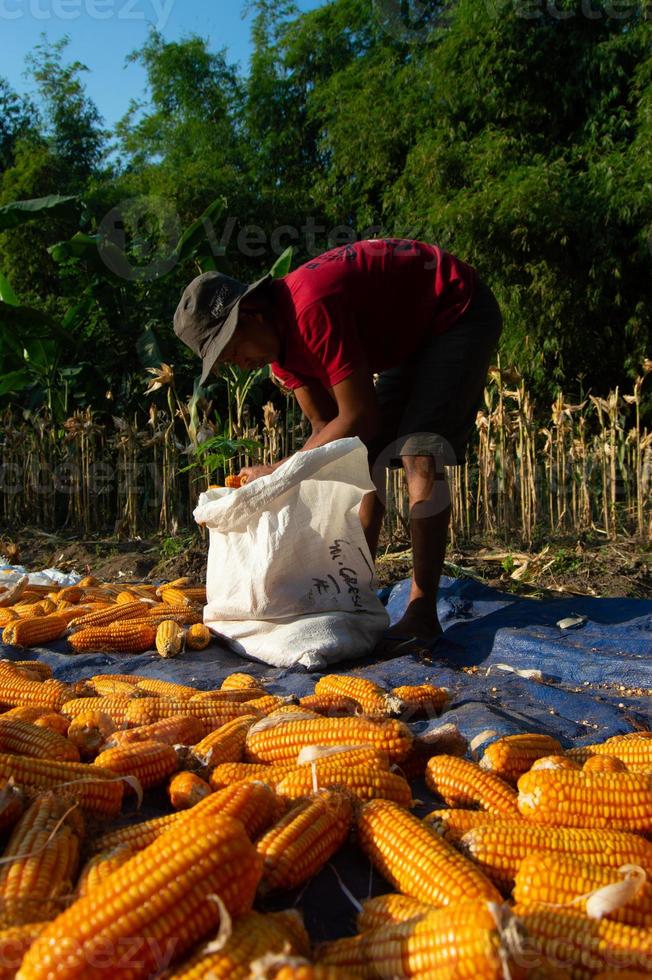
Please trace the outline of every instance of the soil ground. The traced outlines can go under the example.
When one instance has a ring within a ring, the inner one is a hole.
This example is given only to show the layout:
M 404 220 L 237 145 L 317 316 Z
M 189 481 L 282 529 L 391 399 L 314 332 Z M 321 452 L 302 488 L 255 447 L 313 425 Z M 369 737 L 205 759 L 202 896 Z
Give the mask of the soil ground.
M 538 550 L 524 551 L 520 546 L 506 547 L 503 543 L 471 542 L 449 547 L 445 573 L 457 577 L 471 577 L 503 590 L 543 598 L 561 593 L 600 596 L 623 596 L 652 599 L 652 548 L 625 537 L 608 542 L 596 537 L 580 539 L 561 538 Z M 12 563 L 22 563 L 29 571 L 49 567 L 86 574 L 92 573 L 101 579 L 114 581 L 167 580 L 186 575 L 197 581 L 204 581 L 208 540 L 197 533 L 181 533 L 174 537 L 145 539 L 133 541 L 110 538 L 84 538 L 72 533 L 52 534 L 33 528 L 23 528 L 17 532 L 0 528 L 0 553 L 9 554 Z M 381 548 L 377 564 L 379 585 L 392 584 L 410 575 L 412 562 L 408 543 L 399 541 Z

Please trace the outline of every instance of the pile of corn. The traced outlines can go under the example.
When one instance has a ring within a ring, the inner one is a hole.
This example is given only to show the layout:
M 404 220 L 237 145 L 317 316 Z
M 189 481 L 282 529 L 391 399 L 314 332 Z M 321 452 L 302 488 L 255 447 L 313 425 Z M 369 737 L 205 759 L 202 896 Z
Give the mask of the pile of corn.
M 332 674 L 318 680 L 313 693 L 296 701 L 276 696 L 247 674 L 232 674 L 209 692 L 139 675 L 94 675 L 71 686 L 55 680 L 47 666 L 37 661 L 0 661 L 0 830 L 5 845 L 0 865 L 0 978 L 191 978 L 298 980 L 413 977 L 422 980 L 630 977 L 652 974 L 652 789 L 652 734 L 632 734 L 567 752 L 549 735 L 514 735 L 489 744 L 479 761 L 469 761 L 466 743 L 451 725 L 441 725 L 437 738 L 417 738 L 407 721 L 437 715 L 446 708 L 447 692 L 430 684 L 386 690 L 361 677 Z M 386 893 L 357 904 L 356 934 L 312 946 L 296 909 L 297 893 L 351 840 L 387 883 Z M 419 818 L 415 779 L 423 780 L 441 807 Z M 143 795 L 159 806 L 164 792 L 169 803 L 163 816 L 137 819 Z

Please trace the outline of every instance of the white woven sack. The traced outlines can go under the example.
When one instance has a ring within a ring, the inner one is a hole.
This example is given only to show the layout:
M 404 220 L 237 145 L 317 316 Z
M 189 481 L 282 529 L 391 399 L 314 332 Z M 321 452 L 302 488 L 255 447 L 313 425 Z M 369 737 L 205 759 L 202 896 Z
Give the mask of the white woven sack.
M 273 473 L 237 490 L 221 488 L 202 493 L 194 513 L 195 521 L 209 528 L 210 538 L 207 573 L 207 601 L 203 619 L 213 632 L 229 640 L 231 648 L 243 655 L 281 668 L 300 664 L 315 671 L 333 662 L 370 653 L 390 621 L 376 593 L 373 562 L 359 521 L 359 509 L 363 494 L 374 489 L 370 476 L 365 447 L 358 438 L 346 438 L 312 450 L 296 453 Z

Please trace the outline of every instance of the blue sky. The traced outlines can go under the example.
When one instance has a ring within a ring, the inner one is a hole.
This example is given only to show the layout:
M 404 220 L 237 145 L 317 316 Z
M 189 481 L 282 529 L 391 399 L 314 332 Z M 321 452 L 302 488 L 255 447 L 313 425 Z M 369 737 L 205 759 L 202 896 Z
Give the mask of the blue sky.
M 67 58 L 82 61 L 89 69 L 84 78 L 89 92 L 110 127 L 126 112 L 130 99 L 140 97 L 144 92 L 145 76 L 139 65 L 125 66 L 125 57 L 145 41 L 150 25 L 157 27 L 168 41 L 195 33 L 207 38 L 212 49 L 227 48 L 229 61 L 239 62 L 243 68 L 247 66 L 250 48 L 249 37 L 251 18 L 242 19 L 243 2 L 239 0 L 0 0 L 0 74 L 8 79 L 13 88 L 20 92 L 29 92 L 32 84 L 24 77 L 25 57 L 44 33 L 53 41 L 69 34 L 71 39 Z M 318 7 L 325 0 L 295 0 L 299 10 L 304 11 Z

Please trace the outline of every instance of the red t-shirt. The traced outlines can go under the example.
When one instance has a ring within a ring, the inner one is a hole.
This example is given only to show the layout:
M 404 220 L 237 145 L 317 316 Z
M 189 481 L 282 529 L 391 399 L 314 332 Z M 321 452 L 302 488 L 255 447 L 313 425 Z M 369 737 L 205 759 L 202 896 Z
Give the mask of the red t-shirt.
M 397 366 L 411 355 L 427 337 L 442 333 L 449 329 L 468 307 L 474 289 L 476 274 L 472 267 L 436 246 L 405 239 L 371 239 L 335 248 L 311 260 L 273 283 L 283 337 L 282 353 L 278 363 L 272 363 L 272 372 L 287 388 L 298 388 L 316 380 L 329 389 L 346 378 L 364 363 L 373 374 Z

